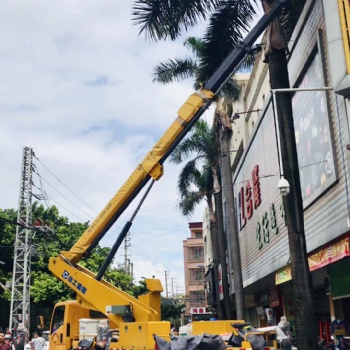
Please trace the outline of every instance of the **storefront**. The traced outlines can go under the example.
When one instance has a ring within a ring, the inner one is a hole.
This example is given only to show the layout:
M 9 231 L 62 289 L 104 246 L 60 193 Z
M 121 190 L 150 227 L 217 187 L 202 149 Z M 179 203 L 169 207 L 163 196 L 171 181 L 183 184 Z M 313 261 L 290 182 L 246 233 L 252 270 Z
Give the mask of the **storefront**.
M 341 320 L 346 324 L 350 324 L 350 254 L 349 245 L 350 239 L 349 235 L 345 235 L 316 251 L 309 254 L 308 260 L 313 282 L 314 294 L 314 302 L 315 316 L 318 323 L 320 337 L 330 339 L 330 335 L 331 322 L 335 320 Z M 282 292 L 283 306 L 284 313 L 292 323 L 294 318 L 293 302 L 291 292 L 291 282 L 292 278 L 290 266 L 287 266 L 276 272 L 276 284 Z

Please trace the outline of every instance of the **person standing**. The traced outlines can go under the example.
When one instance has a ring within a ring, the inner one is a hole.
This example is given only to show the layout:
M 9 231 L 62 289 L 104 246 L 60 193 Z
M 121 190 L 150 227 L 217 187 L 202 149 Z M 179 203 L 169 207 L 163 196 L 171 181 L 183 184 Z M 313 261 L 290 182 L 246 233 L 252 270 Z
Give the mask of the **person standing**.
M 281 349 L 287 350 L 291 350 L 292 346 L 291 341 L 291 331 L 290 324 L 287 320 L 286 316 L 282 316 L 280 319 L 280 322 L 278 323 L 278 327 L 282 328 L 281 329 L 288 338 L 283 340 L 281 343 Z
M 0 350 L 11 350 L 11 344 L 7 341 L 5 341 L 5 335 L 3 331 L 0 331 Z
M 42 334 L 38 332 L 35 332 L 33 338 L 31 342 L 31 349 L 34 350 L 44 350 L 45 342 L 46 342 L 44 338 L 40 335 Z
M 15 350 L 15 347 L 12 343 L 12 339 L 10 334 L 5 334 L 5 342 L 8 342 L 10 344 L 10 348 L 11 350 Z

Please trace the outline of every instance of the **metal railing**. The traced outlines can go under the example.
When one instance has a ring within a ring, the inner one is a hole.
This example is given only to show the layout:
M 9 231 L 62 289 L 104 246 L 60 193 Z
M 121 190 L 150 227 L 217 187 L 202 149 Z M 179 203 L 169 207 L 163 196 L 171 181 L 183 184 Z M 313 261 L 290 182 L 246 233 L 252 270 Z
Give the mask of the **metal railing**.
M 189 284 L 192 285 L 204 285 L 206 281 L 203 277 L 203 279 L 199 279 L 191 278 L 189 280 Z

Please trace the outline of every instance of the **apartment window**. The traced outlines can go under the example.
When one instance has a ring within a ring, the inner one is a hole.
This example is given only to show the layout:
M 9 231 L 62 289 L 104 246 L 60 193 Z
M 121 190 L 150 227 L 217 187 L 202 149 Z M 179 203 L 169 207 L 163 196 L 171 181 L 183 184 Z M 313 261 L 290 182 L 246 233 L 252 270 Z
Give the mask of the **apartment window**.
M 202 268 L 198 268 L 194 269 L 190 269 L 190 280 L 193 281 L 200 281 L 204 280 L 204 269 Z
M 204 303 L 205 299 L 205 296 L 204 291 L 191 291 L 190 294 L 190 302 L 191 304 Z
M 202 232 L 195 232 L 195 238 L 202 238 L 203 237 Z
M 204 258 L 204 247 L 192 247 L 190 248 L 189 249 L 189 259 L 192 260 L 203 260 Z

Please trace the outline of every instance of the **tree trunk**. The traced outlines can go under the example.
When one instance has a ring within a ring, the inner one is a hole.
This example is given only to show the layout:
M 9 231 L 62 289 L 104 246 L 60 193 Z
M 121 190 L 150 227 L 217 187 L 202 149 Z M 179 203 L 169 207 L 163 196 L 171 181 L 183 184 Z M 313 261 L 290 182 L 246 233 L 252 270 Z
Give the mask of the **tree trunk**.
M 297 155 L 291 99 L 290 93 L 276 93 L 277 114 L 278 118 L 280 138 L 280 143 L 284 176 L 289 182 L 290 186 L 290 194 L 282 198 L 285 209 L 287 218 L 291 268 L 292 272 L 292 288 L 294 303 L 297 343 L 298 350 L 304 350 L 317 349 L 317 330 L 315 316 L 314 312 L 312 282 L 308 264 L 305 233 L 304 228 L 304 216 Z M 272 89 L 289 88 L 289 80 L 287 63 L 285 50 L 280 50 L 274 49 L 269 54 L 269 63 L 270 81 Z
M 216 222 L 211 222 L 210 225 L 211 242 L 212 246 L 213 258 L 213 262 L 214 280 L 215 278 L 214 284 L 216 299 L 217 316 L 219 320 L 221 320 L 225 319 L 225 315 L 224 310 L 219 298 L 219 274 L 218 265 L 220 260 L 218 237 L 219 236 L 218 231 L 218 219 L 216 214 Z M 214 193 L 214 199 L 215 197 L 216 193 L 215 195 Z
M 219 263 L 221 263 L 222 279 L 223 304 L 224 318 L 222 319 L 232 319 L 232 315 L 230 295 L 230 287 L 228 277 L 228 273 L 226 257 L 226 251 L 227 251 L 225 234 L 223 226 L 223 222 L 222 191 L 214 194 L 217 221 L 218 237 Z M 218 304 L 222 304 L 219 298 L 219 293 L 218 296 Z M 218 284 L 219 279 L 217 279 Z
M 244 298 L 243 289 L 243 283 L 241 263 L 236 210 L 235 211 L 231 164 L 230 159 L 230 142 L 232 133 L 232 129 L 227 114 L 224 110 L 220 101 L 218 101 L 215 116 L 218 133 L 220 149 L 222 185 L 225 190 L 227 234 L 229 236 L 231 244 L 230 247 L 232 254 L 232 261 L 234 280 L 234 287 L 236 311 L 236 319 L 241 320 L 245 320 Z

